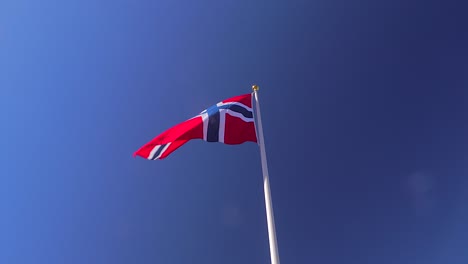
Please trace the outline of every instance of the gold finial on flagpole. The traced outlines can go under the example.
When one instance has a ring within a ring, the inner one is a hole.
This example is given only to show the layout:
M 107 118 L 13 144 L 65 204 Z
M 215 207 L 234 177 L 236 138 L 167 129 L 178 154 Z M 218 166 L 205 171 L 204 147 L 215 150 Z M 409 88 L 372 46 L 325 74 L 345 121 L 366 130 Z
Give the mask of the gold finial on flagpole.
M 259 86 L 257 85 L 252 85 L 252 90 L 254 91 L 258 91 L 259 90 Z

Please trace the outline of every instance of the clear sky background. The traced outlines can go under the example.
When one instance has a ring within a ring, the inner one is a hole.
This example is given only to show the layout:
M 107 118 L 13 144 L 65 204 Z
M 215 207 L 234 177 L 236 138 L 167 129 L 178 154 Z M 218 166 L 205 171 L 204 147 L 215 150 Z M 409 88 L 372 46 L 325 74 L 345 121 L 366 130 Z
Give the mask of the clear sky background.
M 9 264 L 128 264 L 199 264 L 270 263 L 259 151 L 254 143 L 231 146 L 192 140 L 162 162 L 131 158 L 134 151 L 159 133 L 223 99 L 250 92 L 252 83 L 260 85 L 260 95 L 281 263 L 357 264 L 368 263 L 391 264 L 468 264 L 468 99 L 468 8 L 462 1 L 335 1 L 289 1 L 69 0 L 3 0 L 0 4 L 0 165 L 0 263 Z

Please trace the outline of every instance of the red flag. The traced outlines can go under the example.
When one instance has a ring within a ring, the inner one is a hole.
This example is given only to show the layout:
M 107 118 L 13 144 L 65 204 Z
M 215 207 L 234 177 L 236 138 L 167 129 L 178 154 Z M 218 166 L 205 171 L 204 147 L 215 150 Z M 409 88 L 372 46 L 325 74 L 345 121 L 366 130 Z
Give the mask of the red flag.
M 202 139 L 208 142 L 219 142 L 232 145 L 239 144 L 249 141 L 253 142 L 257 142 L 252 105 L 252 98 L 251 94 L 246 94 L 224 100 L 214 105 L 203 111 L 198 115 L 167 130 L 137 150 L 134 154 L 150 160 L 163 159 L 188 141 L 194 139 Z

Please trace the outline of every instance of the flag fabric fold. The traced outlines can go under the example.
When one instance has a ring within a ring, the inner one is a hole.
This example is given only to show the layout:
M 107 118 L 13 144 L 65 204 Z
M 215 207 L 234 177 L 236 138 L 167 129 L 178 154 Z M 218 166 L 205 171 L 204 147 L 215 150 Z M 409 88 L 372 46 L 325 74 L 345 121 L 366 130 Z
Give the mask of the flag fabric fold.
M 210 107 L 203 111 L 198 115 L 179 124 L 167 130 L 150 141 L 137 150 L 134 154 L 150 160 L 163 159 L 180 147 L 192 139 L 201 139 L 208 142 L 219 142 L 232 145 L 239 144 L 246 142 L 257 142 L 252 104 L 252 94 L 245 94 L 224 100 Z

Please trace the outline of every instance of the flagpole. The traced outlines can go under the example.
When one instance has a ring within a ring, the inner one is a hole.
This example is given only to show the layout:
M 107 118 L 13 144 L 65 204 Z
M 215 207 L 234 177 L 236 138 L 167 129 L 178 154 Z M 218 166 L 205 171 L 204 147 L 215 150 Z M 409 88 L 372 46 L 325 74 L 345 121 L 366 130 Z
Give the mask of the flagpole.
M 258 99 L 258 92 L 259 88 L 257 85 L 253 85 L 252 88 L 254 96 L 256 109 L 257 128 L 257 132 L 260 149 L 262 167 L 265 199 L 266 210 L 268 231 L 270 251 L 271 264 L 280 264 L 277 242 L 276 235 L 274 216 L 271 195 L 266 155 L 261 117 L 259 100 Z

